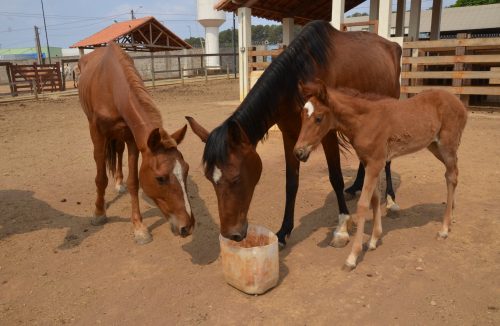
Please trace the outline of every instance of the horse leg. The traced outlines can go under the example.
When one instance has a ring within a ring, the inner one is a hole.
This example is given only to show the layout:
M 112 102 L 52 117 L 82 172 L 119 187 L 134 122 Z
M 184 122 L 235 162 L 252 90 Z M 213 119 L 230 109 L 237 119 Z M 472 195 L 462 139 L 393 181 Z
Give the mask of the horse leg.
M 102 135 L 91 125 L 90 130 L 91 137 L 94 147 L 94 159 L 96 163 L 96 174 L 95 181 L 97 189 L 97 195 L 95 205 L 94 217 L 91 221 L 91 224 L 95 226 L 101 225 L 106 223 L 107 221 L 105 203 L 105 191 L 108 184 L 108 179 L 106 171 L 106 159 L 105 155 L 106 138 Z
M 372 234 L 368 246 L 368 250 L 375 250 L 377 246 L 378 241 L 382 234 L 381 212 L 380 203 L 380 197 L 378 187 L 375 187 L 370 203 L 373 210 L 373 225 Z
M 357 205 L 356 220 L 357 227 L 352 247 L 351 252 L 346 261 L 345 266 L 350 269 L 355 268 L 357 259 L 362 250 L 364 229 L 364 225 L 369 209 L 369 205 L 376 187 L 379 174 L 383 167 L 383 162 L 374 162 L 371 164 L 367 164 L 366 167 L 364 182 L 360 198 Z
M 299 184 L 299 176 L 300 162 L 298 161 L 293 153 L 293 149 L 298 138 L 286 132 L 282 132 L 285 156 L 286 168 L 286 195 L 285 210 L 282 225 L 279 231 L 276 233 L 278 238 L 279 244 L 281 248 L 286 247 L 286 241 L 293 229 L 294 225 L 294 211 L 296 196 Z
M 390 165 L 391 167 L 391 161 L 387 161 L 385 166 L 386 184 L 386 207 L 388 210 L 395 211 L 399 211 L 400 207 L 399 206 L 395 201 L 395 193 L 393 189 L 391 170 Z
M 345 188 L 345 192 L 349 194 L 353 197 L 355 197 L 356 192 L 361 190 L 363 186 L 363 182 L 365 175 L 365 170 L 363 165 L 360 161 L 356 177 L 354 182 L 353 185 L 346 189 Z
M 323 138 L 322 142 L 328 166 L 330 182 L 336 194 L 339 208 L 338 224 L 333 234 L 333 238 L 330 245 L 338 248 L 346 246 L 349 241 L 348 226 L 350 219 L 349 213 L 344 196 L 343 190 L 344 188 L 344 184 L 341 167 L 339 146 L 336 131 L 331 131 Z
M 125 147 L 125 143 L 123 141 L 117 140 L 116 141 L 116 147 L 117 163 L 115 175 L 115 190 L 119 193 L 124 193 L 126 192 L 126 188 L 123 182 L 123 167 L 122 169 L 123 161 L 123 155 Z
M 152 241 L 152 237 L 149 232 L 147 228 L 142 221 L 142 216 L 140 212 L 138 194 L 139 186 L 138 169 L 138 165 L 139 151 L 134 141 L 127 142 L 128 152 L 128 160 L 129 174 L 127 180 L 127 185 L 131 197 L 132 211 L 131 220 L 133 224 L 134 230 L 134 237 L 137 244 L 144 244 L 148 243 Z

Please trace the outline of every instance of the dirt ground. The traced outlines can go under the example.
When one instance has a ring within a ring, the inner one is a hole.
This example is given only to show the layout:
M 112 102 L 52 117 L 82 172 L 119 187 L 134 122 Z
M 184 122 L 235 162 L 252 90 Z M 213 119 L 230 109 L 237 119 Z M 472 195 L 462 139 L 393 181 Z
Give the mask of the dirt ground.
M 133 242 L 129 195 L 117 195 L 110 184 L 107 194 L 109 223 L 99 227 L 89 225 L 95 198 L 95 169 L 87 123 L 76 96 L 63 99 L 0 105 L 0 324 L 82 325 L 259 324 L 286 325 L 312 324 L 403 325 L 500 325 L 500 203 L 497 195 L 500 191 L 500 114 L 472 113 L 462 139 L 459 164 L 460 171 L 454 224 L 449 238 L 443 242 L 435 239 L 444 210 L 445 192 L 444 168 L 430 153 L 422 152 L 393 161 L 393 171 L 400 212 L 383 217 L 383 244 L 375 251 L 366 253 L 356 269 L 350 273 L 340 270 L 351 246 L 339 249 L 328 246 L 338 213 L 335 196 L 329 183 L 325 160 L 321 150 L 314 153 L 308 163 L 302 165 L 295 218 L 295 227 L 286 249 L 280 252 L 280 281 L 278 286 L 263 296 L 249 296 L 224 283 L 219 257 L 217 201 L 212 186 L 203 176 L 201 163 L 202 143 L 190 130 L 180 148 L 191 167 L 188 190 L 197 223 L 193 236 L 183 239 L 174 236 L 158 209 L 141 199 L 141 209 L 154 238 L 150 244 L 139 246 Z M 238 83 L 234 80 L 157 88 L 152 94 L 163 115 L 166 129 L 171 132 L 184 125 L 184 115 L 192 115 L 209 128 L 216 126 L 238 106 Z M 278 231 L 284 209 L 284 159 L 280 132 L 271 132 L 267 141 L 257 147 L 265 167 L 251 206 L 250 221 Z M 342 158 L 345 182 L 350 185 L 358 163 L 354 155 Z M 353 212 L 356 200 L 350 200 L 349 207 Z M 372 229 L 369 222 L 365 234 Z

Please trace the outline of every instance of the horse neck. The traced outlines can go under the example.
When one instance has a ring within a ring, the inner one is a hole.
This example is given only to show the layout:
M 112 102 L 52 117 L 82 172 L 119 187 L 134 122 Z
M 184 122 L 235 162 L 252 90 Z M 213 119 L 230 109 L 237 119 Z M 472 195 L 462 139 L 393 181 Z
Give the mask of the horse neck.
M 344 94 L 344 93 L 334 90 L 330 90 L 329 93 L 330 109 L 334 116 L 335 125 L 332 127 L 345 134 L 349 139 L 353 138 L 357 131 L 361 126 L 366 115 L 365 113 L 369 112 L 366 106 L 369 105 L 369 101 Z
M 129 97 L 130 100 L 120 110 L 124 119 L 134 136 L 135 141 L 140 151 L 142 152 L 147 149 L 147 142 L 152 130 L 162 127 L 162 123 L 161 116 L 157 109 L 153 106 L 152 102 L 142 103 L 139 100 L 137 94 L 131 93 Z

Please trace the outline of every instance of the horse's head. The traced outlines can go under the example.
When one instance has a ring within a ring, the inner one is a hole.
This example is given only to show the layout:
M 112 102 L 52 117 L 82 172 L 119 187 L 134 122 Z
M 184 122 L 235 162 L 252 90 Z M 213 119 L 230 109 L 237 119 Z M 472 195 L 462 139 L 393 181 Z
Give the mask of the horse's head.
M 294 149 L 294 153 L 297 159 L 306 162 L 310 154 L 321 142 L 324 137 L 330 130 L 333 117 L 329 106 L 329 102 L 327 90 L 325 84 L 318 80 L 316 82 L 312 82 L 305 84 L 300 83 L 300 90 L 306 102 L 301 114 L 301 128 L 299 136 Z
M 183 236 L 187 236 L 192 233 L 194 226 L 194 220 L 186 190 L 186 182 L 189 166 L 184 160 L 182 154 L 178 151 L 177 146 L 183 139 L 186 132 L 187 126 L 185 126 L 170 136 L 163 128 L 156 128 L 150 133 L 147 144 L 148 149 L 143 152 L 142 161 L 139 174 L 141 185 L 144 191 L 156 204 L 165 216 L 170 221 L 173 233 Z
M 205 171 L 206 178 L 213 184 L 218 201 L 219 214 L 221 226 L 221 234 L 225 237 L 237 241 L 243 240 L 246 236 L 248 223 L 246 218 L 255 187 L 260 178 L 262 170 L 262 163 L 254 144 L 253 146 L 249 140 L 246 134 L 236 122 L 230 122 L 210 133 L 190 117 L 186 117 L 194 133 L 199 136 L 202 141 L 206 143 L 204 155 Z

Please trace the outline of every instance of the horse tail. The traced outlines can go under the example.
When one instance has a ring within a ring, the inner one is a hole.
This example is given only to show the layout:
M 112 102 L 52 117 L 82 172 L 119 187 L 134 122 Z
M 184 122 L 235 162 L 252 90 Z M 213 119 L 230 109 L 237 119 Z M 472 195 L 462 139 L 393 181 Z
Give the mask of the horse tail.
M 114 178 L 115 175 L 117 162 L 117 140 L 115 139 L 109 139 L 106 144 L 106 163 L 108 170 Z

